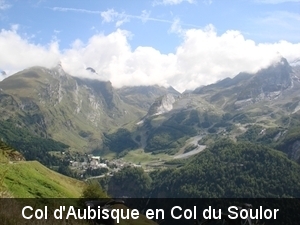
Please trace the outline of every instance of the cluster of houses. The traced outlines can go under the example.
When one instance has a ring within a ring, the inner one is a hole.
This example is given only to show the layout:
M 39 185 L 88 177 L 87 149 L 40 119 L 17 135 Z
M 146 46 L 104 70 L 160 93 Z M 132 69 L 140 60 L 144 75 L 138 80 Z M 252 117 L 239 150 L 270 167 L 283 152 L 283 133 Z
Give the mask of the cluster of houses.
M 115 159 L 111 160 L 103 159 L 99 156 L 94 156 L 90 154 L 83 160 L 79 161 L 75 161 L 71 160 L 70 163 L 71 168 L 79 170 L 83 172 L 87 170 L 88 169 L 94 170 L 103 168 L 107 168 L 109 172 L 109 173 L 116 172 L 117 172 L 124 167 L 130 166 L 135 167 L 140 167 L 140 165 L 135 164 L 127 162 L 126 162 L 122 159 Z

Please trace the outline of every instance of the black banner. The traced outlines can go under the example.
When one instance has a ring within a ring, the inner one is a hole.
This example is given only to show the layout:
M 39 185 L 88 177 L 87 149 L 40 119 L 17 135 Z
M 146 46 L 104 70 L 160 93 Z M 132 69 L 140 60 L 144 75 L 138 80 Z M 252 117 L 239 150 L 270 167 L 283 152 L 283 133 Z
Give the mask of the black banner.
M 246 199 L 186 199 L 172 198 L 164 199 L 160 198 L 138 199 L 129 198 L 119 199 L 12 199 L 0 199 L 0 218 L 1 224 L 67 224 L 150 224 L 172 225 L 212 224 L 243 224 L 286 225 L 299 224 L 300 218 L 300 199 L 256 199 L 252 198 Z

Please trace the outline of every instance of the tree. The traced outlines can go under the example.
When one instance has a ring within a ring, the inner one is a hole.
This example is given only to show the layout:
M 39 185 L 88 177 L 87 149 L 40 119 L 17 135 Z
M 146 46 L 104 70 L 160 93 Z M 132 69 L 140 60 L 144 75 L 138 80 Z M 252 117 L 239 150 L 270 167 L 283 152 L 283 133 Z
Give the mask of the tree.
M 87 199 L 105 198 L 109 197 L 108 196 L 103 190 L 98 182 L 94 181 L 92 181 L 88 183 L 83 190 L 82 193 L 81 197 Z

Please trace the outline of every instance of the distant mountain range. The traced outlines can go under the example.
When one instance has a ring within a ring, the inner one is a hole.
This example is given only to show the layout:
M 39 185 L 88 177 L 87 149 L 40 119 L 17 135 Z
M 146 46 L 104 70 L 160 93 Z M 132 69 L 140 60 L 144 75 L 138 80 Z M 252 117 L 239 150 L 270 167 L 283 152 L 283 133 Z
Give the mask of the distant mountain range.
M 0 103 L 1 121 L 13 120 L 16 126 L 22 127 L 28 129 L 32 134 L 43 137 L 50 138 L 63 142 L 78 150 L 88 151 L 102 145 L 103 133 L 108 131 L 125 125 L 137 121 L 145 115 L 148 109 L 155 99 L 168 92 L 168 89 L 156 86 L 144 87 L 123 88 L 117 90 L 113 88 L 110 82 L 75 78 L 65 73 L 62 67 L 59 64 L 56 68 L 50 69 L 39 67 L 35 67 L 24 70 L 7 78 L 0 82 Z
M 131 153 L 141 160 L 143 154 L 153 160 L 157 154 L 156 162 L 161 166 L 147 175 L 141 170 L 124 171 L 107 182 L 108 192 L 118 196 L 131 194 L 135 197 L 146 196 L 151 193 L 156 196 L 171 197 L 278 197 L 299 197 L 300 145 L 300 66 L 291 66 L 283 57 L 281 60 L 253 74 L 241 72 L 233 78 L 227 78 L 216 83 L 181 93 L 171 87 L 167 88 L 155 85 L 114 88 L 111 82 L 79 78 L 66 74 L 60 64 L 51 69 L 36 67 L 26 69 L 6 78 L 0 82 L 0 139 L 19 150 L 29 160 L 37 160 L 51 168 L 64 169 L 69 162 L 64 156 L 65 152 L 81 155 L 88 153 L 119 158 Z M 174 156 L 191 151 L 200 146 L 206 148 L 203 152 L 183 160 Z M 127 190 L 123 183 L 138 189 Z M 92 73 L 98 73 L 92 68 L 87 69 Z M 169 161 L 159 158 L 167 156 Z M 120 183 L 122 188 L 115 188 Z M 137 178 L 133 183 L 132 176 Z
M 11 124 L 11 133 L 15 128 L 25 129 L 33 136 L 41 138 L 52 139 L 69 146 L 72 151 L 87 152 L 97 151 L 98 153 L 111 152 L 119 153 L 126 150 L 142 148 L 149 152 L 176 154 L 179 148 L 183 146 L 188 138 L 202 134 L 223 134 L 234 140 L 246 132 L 253 126 L 260 126 L 263 134 L 267 133 L 271 129 L 275 129 L 276 142 L 281 141 L 287 131 L 296 126 L 300 112 L 300 71 L 299 66 L 291 67 L 285 58 L 255 74 L 241 73 L 233 78 L 227 78 L 216 83 L 181 94 L 171 87 L 167 88 L 158 86 L 142 86 L 114 88 L 109 81 L 103 81 L 78 78 L 65 73 L 61 65 L 51 69 L 40 67 L 32 67 L 19 72 L 7 78 L 0 82 L 0 103 L 1 123 Z M 288 153 L 294 160 L 299 160 L 300 150 L 295 143 L 291 143 L 293 153 Z M 88 67 L 89 72 L 96 73 L 95 69 Z

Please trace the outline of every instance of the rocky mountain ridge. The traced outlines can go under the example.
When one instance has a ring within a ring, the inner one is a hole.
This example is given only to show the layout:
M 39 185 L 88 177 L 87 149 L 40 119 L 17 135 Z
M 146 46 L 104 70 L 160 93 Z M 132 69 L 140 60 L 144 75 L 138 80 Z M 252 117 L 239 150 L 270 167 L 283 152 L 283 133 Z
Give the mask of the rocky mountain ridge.
M 0 82 L 0 111 L 2 116 L 1 121 L 13 121 L 16 127 L 26 128 L 34 135 L 45 138 L 51 138 L 69 145 L 72 150 L 87 152 L 95 150 L 99 152 L 113 150 L 119 152 L 125 150 L 124 145 L 130 149 L 141 148 L 151 152 L 168 152 L 173 154 L 184 145 L 186 140 L 200 134 L 217 134 L 221 132 L 233 139 L 247 131 L 253 125 L 259 125 L 266 129 L 276 129 L 280 127 L 288 130 L 297 119 L 300 107 L 300 68 L 291 66 L 283 57 L 279 62 L 259 71 L 255 74 L 241 73 L 233 78 L 227 78 L 211 85 L 200 87 L 191 92 L 179 93 L 174 89 L 157 86 L 145 86 L 114 88 L 110 82 L 73 77 L 65 72 L 60 64 L 52 69 L 37 67 L 27 69 L 7 78 Z M 298 153 L 298 147 L 293 154 L 297 159 Z M 283 138 L 277 131 L 278 139 Z
M 198 88 L 192 92 L 186 92 L 176 98 L 176 101 L 172 102 L 172 109 L 165 112 L 159 115 L 149 111 L 153 116 L 148 118 L 140 127 L 140 131 L 150 130 L 147 140 L 147 146 L 153 146 L 153 142 L 158 147 L 150 149 L 157 151 L 168 148 L 181 140 L 196 134 L 208 134 L 225 135 L 230 138 L 234 139 L 248 130 L 253 126 L 257 125 L 261 126 L 260 135 L 265 137 L 268 130 L 279 130 L 273 134 L 274 143 L 284 137 L 286 133 L 282 132 L 281 128 L 286 131 L 298 124 L 300 95 L 300 73 L 298 68 L 290 66 L 284 57 L 279 62 L 259 71 L 255 74 L 241 73 L 233 78 L 227 78 L 216 83 Z M 300 158 L 290 153 L 291 158 L 296 159 Z M 293 148 L 298 155 L 300 148 Z M 182 144 L 174 147 L 178 149 Z M 169 144 L 165 145 L 167 139 Z M 293 146 L 297 146 L 295 141 Z
M 2 116 L 2 120 L 15 120 L 16 126 L 27 127 L 36 135 L 44 137 L 50 137 L 63 142 L 75 148 L 84 148 L 85 150 L 101 146 L 102 137 L 102 133 L 135 121 L 143 117 L 147 112 L 147 106 L 140 105 L 132 103 L 130 97 L 123 94 L 127 88 L 116 90 L 109 81 L 104 81 L 85 79 L 73 77 L 66 73 L 60 64 L 52 69 L 48 69 L 41 67 L 37 67 L 29 68 L 7 78 L 0 82 L 0 111 Z M 152 92 L 146 90 L 142 97 L 144 102 L 152 102 L 163 93 L 168 93 L 168 88 L 157 87 L 152 87 Z

